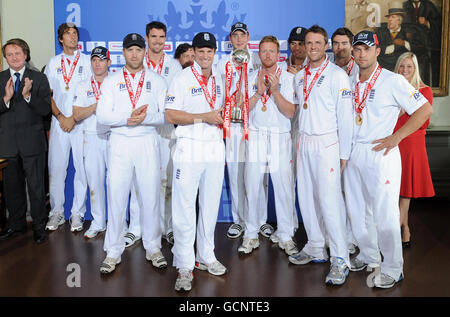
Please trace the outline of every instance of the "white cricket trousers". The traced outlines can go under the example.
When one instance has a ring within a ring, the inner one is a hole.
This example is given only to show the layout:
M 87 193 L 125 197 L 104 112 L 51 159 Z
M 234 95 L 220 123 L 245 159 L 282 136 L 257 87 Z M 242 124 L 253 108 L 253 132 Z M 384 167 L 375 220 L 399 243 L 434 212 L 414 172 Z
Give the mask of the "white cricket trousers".
M 138 136 L 129 136 L 112 133 L 110 137 L 108 154 L 109 166 L 107 177 L 108 203 L 108 219 L 104 247 L 108 257 L 117 258 L 121 255 L 125 247 L 124 235 L 126 223 L 126 208 L 134 176 L 136 180 L 136 189 L 142 204 L 142 211 L 140 215 L 140 222 L 142 226 L 142 239 L 144 248 L 151 253 L 157 252 L 161 247 L 161 232 L 159 220 L 159 204 L 160 170 L 159 139 L 157 133 Z
M 206 264 L 216 262 L 215 251 L 214 235 L 218 214 L 223 185 L 225 156 L 225 148 L 223 140 L 203 141 L 184 138 L 178 138 L 173 159 L 174 166 L 173 173 L 172 210 L 174 241 L 173 251 L 173 266 L 179 269 L 186 269 L 193 270 L 196 261 Z M 196 227 L 196 203 L 197 189 L 199 193 L 199 219 Z M 194 250 L 194 242 L 196 242 L 196 256 Z
M 49 181 L 50 203 L 51 207 L 50 216 L 60 213 L 64 214 L 65 190 L 65 183 L 71 148 L 72 152 L 73 163 L 75 171 L 73 184 L 74 192 L 73 202 L 71 210 L 72 215 L 77 214 L 84 217 L 86 209 L 87 187 L 87 182 L 84 165 L 83 154 L 83 131 L 81 126 L 77 124 L 72 131 L 68 133 L 63 131 L 60 126 L 59 121 L 52 115 L 49 143 L 48 163 L 49 173 Z
M 328 258 L 325 247 L 325 235 L 321 226 L 321 220 L 329 239 L 330 253 L 331 257 L 342 257 L 348 266 L 350 265 L 346 234 L 346 212 L 343 199 L 341 181 L 339 147 L 338 134 L 334 132 L 329 134 L 317 136 L 299 135 L 297 149 L 297 189 L 300 209 L 308 239 L 307 243 L 303 249 L 309 255 L 322 258 Z
M 244 175 L 246 157 L 245 156 L 245 141 L 243 138 L 243 126 L 239 123 L 231 123 L 230 138 L 226 138 L 226 166 L 228 174 L 229 184 L 231 196 L 231 207 L 233 222 L 237 224 L 244 224 L 245 220 L 245 216 L 248 212 L 248 202 L 245 188 Z M 260 222 L 260 226 L 266 223 L 267 219 L 267 176 L 264 179 L 264 184 L 261 188 L 258 204 L 258 209 Z
M 171 206 L 172 184 L 172 178 L 173 162 L 171 157 L 174 150 L 175 143 L 175 139 L 168 138 L 164 135 L 160 135 L 160 145 L 161 177 L 160 200 L 160 225 L 162 229 L 162 233 L 166 234 L 173 231 L 172 226 L 172 210 Z M 141 236 L 141 226 L 139 222 L 140 216 L 140 208 L 138 200 L 135 190 L 135 185 L 133 184 L 131 192 L 130 203 L 130 222 L 128 230 L 136 236 Z
M 292 147 L 291 133 L 276 133 L 263 130 L 258 131 L 250 131 L 249 138 L 247 142 L 245 172 L 245 186 L 248 198 L 248 212 L 245 223 L 246 228 L 244 237 L 251 239 L 257 238 L 260 226 L 260 211 L 258 210 L 261 190 L 265 173 L 269 172 L 273 183 L 277 224 L 277 229 L 276 234 L 282 243 L 292 239 L 295 230 L 296 218 L 293 186 Z
M 93 219 L 91 223 L 90 229 L 95 230 L 102 230 L 106 228 L 106 204 L 105 179 L 107 166 L 108 162 L 107 157 L 107 150 L 109 133 L 99 134 L 84 132 L 84 162 L 88 187 L 89 188 L 91 212 Z
M 399 198 L 401 175 L 401 159 L 398 147 L 393 148 L 385 157 L 384 151 L 376 152 L 372 150 L 374 144 L 355 143 L 350 158 L 344 171 L 344 185 L 348 211 L 353 232 L 360 250 L 358 258 L 365 263 L 378 265 L 381 261 L 380 250 L 385 260 L 381 263 L 381 272 L 386 274 L 398 280 L 403 270 L 403 262 L 400 223 Z

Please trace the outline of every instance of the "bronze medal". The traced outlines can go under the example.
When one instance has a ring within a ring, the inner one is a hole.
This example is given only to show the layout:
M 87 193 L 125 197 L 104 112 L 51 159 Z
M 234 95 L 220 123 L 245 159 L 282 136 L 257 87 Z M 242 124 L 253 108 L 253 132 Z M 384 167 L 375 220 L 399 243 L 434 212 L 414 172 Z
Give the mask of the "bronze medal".
M 263 105 L 263 107 L 261 109 L 264 113 L 267 109 L 266 105 Z
M 356 120 L 355 120 L 357 125 L 361 125 L 363 120 L 361 116 L 359 115 L 356 116 Z
M 66 85 L 65 90 L 68 91 L 69 91 L 69 87 L 70 86 Z
M 306 102 L 303 104 L 303 108 L 306 110 L 308 107 L 307 103 Z

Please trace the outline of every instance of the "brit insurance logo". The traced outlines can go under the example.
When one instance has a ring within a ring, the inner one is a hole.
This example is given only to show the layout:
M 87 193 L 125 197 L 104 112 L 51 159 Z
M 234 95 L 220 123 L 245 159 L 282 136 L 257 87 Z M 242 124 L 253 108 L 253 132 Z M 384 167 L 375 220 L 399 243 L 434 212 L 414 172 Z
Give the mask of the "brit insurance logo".
M 202 88 L 200 87 L 192 87 L 188 88 L 189 92 L 190 90 L 191 96 L 197 96 L 202 95 Z

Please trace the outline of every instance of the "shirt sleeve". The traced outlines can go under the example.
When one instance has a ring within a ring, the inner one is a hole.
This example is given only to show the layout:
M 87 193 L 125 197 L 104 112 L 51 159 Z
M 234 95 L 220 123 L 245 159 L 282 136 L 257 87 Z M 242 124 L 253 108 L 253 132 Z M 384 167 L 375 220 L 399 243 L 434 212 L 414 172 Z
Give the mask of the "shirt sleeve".
M 304 76 L 304 71 L 299 71 L 294 77 L 293 84 L 292 82 L 294 93 L 293 103 L 299 105 L 300 103 L 300 86 L 299 84 L 300 78 Z
M 49 82 L 50 88 L 52 90 L 54 90 L 54 79 L 51 73 L 51 62 L 50 60 L 46 67 L 44 71 L 45 76 L 46 75 Z
M 172 82 L 168 90 L 165 100 L 165 109 L 176 110 L 184 111 L 183 107 L 184 103 L 184 96 L 182 86 L 182 78 L 181 76 L 177 76 Z
M 398 105 L 402 108 L 410 115 L 411 115 L 428 101 L 417 89 L 415 89 L 402 75 L 396 74 L 392 77 L 394 82 L 390 85 L 392 88 L 392 93 L 395 100 Z
M 336 105 L 337 122 L 340 153 L 340 159 L 347 160 L 349 159 L 351 151 L 354 124 L 353 126 L 353 115 L 352 92 L 349 78 L 344 71 L 339 70 L 333 79 L 334 83 L 333 86 L 334 100 L 337 100 Z
M 83 86 L 85 85 L 79 84 L 76 88 L 75 93 L 73 99 L 73 106 L 82 107 L 88 107 L 87 103 L 86 92 L 83 93 Z
M 294 76 L 289 73 L 286 74 L 288 74 L 282 84 L 282 90 L 281 92 L 283 97 L 289 102 L 295 104 L 294 99 L 295 95 L 294 84 L 293 85 L 294 80 Z
M 114 88 L 114 84 L 112 80 L 107 80 L 110 78 L 106 78 L 102 85 L 102 93 L 99 99 L 96 112 L 97 119 L 98 123 L 109 126 L 123 126 L 127 125 L 127 119 L 131 117 L 131 110 L 121 110 L 115 103 Z
M 146 117 L 143 122 L 144 125 L 163 125 L 166 123 L 165 118 L 165 102 L 167 91 L 167 86 L 165 80 L 160 80 L 159 82 L 157 96 L 156 100 L 157 104 L 158 112 L 154 113 L 147 113 Z

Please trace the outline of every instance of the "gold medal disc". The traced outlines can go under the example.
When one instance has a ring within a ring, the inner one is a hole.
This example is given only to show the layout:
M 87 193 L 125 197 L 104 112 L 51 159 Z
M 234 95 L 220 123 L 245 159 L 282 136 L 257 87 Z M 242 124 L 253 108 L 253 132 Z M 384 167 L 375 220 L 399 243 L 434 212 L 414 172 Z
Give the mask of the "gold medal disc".
M 363 120 L 361 116 L 359 115 L 356 116 L 356 120 L 355 120 L 357 125 L 361 125 Z
M 307 103 L 304 103 L 303 108 L 306 110 L 308 107 Z
M 261 109 L 264 113 L 267 109 L 266 105 L 263 105 L 263 107 Z
M 69 86 L 66 86 L 65 89 L 67 91 L 69 91 Z

